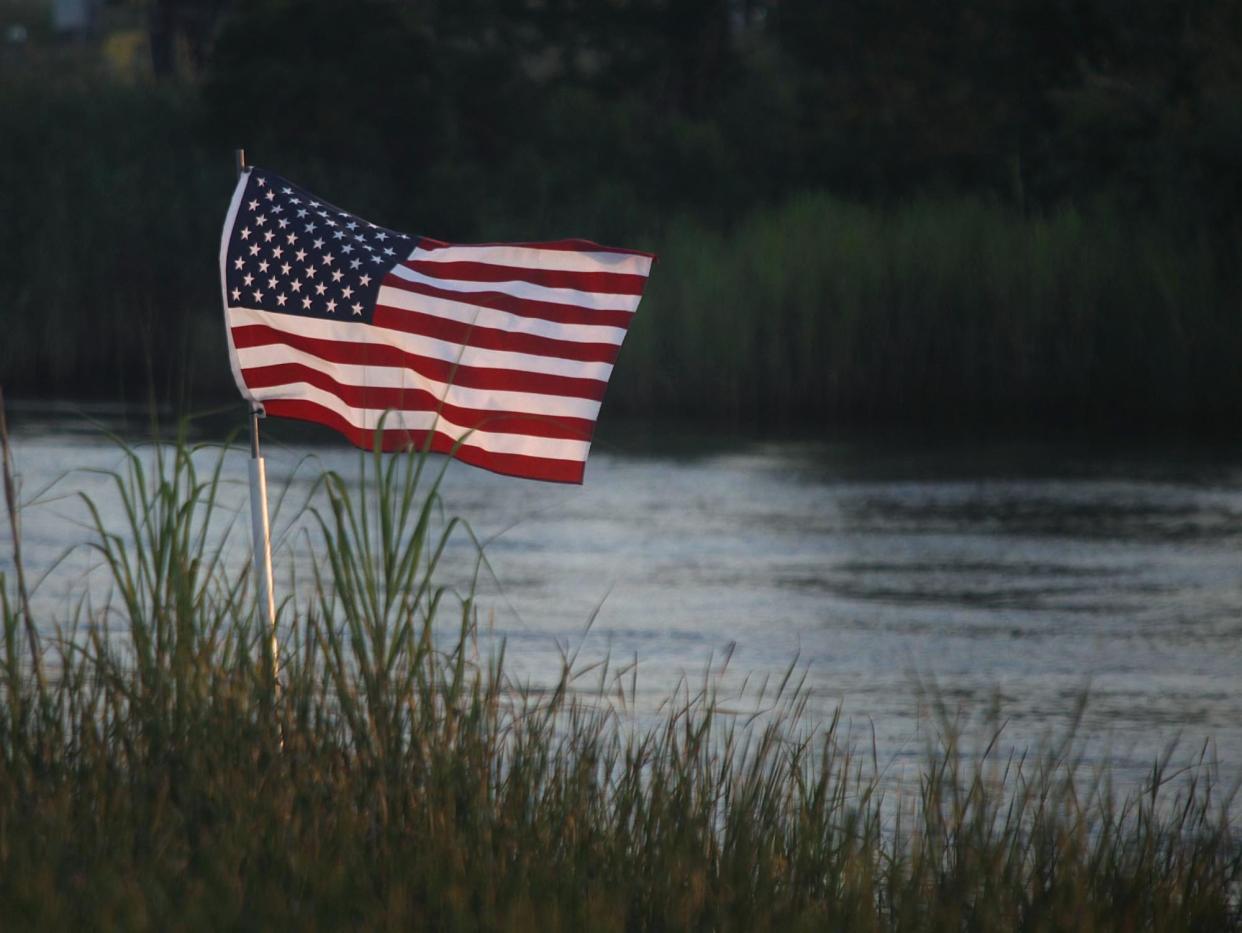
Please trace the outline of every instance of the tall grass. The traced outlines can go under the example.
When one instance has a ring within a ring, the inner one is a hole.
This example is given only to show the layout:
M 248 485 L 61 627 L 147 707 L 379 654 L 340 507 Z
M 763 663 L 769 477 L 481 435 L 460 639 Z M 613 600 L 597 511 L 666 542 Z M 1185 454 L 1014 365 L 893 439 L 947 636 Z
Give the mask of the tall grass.
M 863 206 L 820 194 L 808 194 L 756 215 L 725 235 L 690 223 L 675 225 L 662 239 L 659 262 L 616 374 L 611 404 L 750 417 L 852 420 L 1166 422 L 1174 418 L 1224 418 L 1238 413 L 1242 376 L 1231 361 L 1242 346 L 1242 242 L 1128 217 L 1104 204 L 1089 210 L 1066 206 L 1029 218 L 1003 206 L 968 198 L 925 200 L 889 208 Z
M 437 480 L 421 458 L 374 457 L 359 492 L 331 473 L 311 524 L 319 568 L 306 594 L 282 605 L 279 684 L 262 656 L 266 635 L 255 619 L 247 567 L 223 559 L 218 533 L 234 516 L 219 504 L 220 461 L 180 446 L 153 455 L 130 450 L 114 481 L 123 506 L 115 528 L 88 501 L 93 546 L 111 575 L 114 599 L 59 626 L 42 618 L 49 680 L 40 686 L 31 674 L 10 581 L 0 578 L 4 663 L 0 675 L 0 917 L 12 928 L 285 928 L 887 930 L 1036 929 L 1237 930 L 1242 858 L 1221 781 L 1207 767 L 1179 777 L 1158 761 L 1143 793 L 1119 799 L 1102 774 L 1082 774 L 1066 745 L 1017 758 L 966 754 L 948 716 L 915 781 L 895 785 L 844 740 L 836 722 L 807 723 L 795 677 L 751 696 L 755 716 L 716 696 L 711 677 L 671 698 L 661 722 L 642 727 L 632 716 L 632 671 L 567 659 L 548 685 L 518 685 L 505 676 L 502 652 L 480 652 L 473 595 L 437 582 L 450 537 L 469 532 L 442 512 Z

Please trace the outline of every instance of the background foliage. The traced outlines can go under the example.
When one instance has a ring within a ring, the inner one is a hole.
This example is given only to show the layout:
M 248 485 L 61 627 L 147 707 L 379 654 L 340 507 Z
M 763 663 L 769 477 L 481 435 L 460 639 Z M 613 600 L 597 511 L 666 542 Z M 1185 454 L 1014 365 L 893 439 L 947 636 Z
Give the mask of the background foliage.
M 1216 422 L 1237 413 L 1242 182 L 1242 0 L 990 0 L 948 4 L 893 0 L 467 0 L 233 0 L 158 0 L 106 4 L 87 38 L 56 36 L 47 4 L 23 0 L 0 7 L 1 27 L 29 23 L 28 39 L 0 50 L 0 320 L 10 338 L 0 345 L 0 379 L 18 394 L 89 393 L 196 400 L 230 396 L 214 271 L 218 227 L 232 179 L 230 148 L 243 143 L 254 159 L 386 225 L 452 240 L 535 239 L 577 235 L 663 254 L 619 368 L 609 410 L 675 411 L 776 419 L 1071 419 Z

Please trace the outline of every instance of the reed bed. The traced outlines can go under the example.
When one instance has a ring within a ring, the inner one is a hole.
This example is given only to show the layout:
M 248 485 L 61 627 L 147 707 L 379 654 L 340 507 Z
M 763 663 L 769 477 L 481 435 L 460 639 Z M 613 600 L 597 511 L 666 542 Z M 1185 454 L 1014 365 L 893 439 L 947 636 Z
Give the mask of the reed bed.
M 448 542 L 470 530 L 443 512 L 435 463 L 419 456 L 370 458 L 361 491 L 330 472 L 306 515 L 319 562 L 313 581 L 281 605 L 278 675 L 255 616 L 249 571 L 226 558 L 222 532 L 237 516 L 219 502 L 222 454 L 183 445 L 128 451 L 113 481 L 124 519 L 112 525 L 86 500 L 90 544 L 111 576 L 112 598 L 64 619 L 33 619 L 11 576 L 0 578 L 4 654 L 0 671 L 0 915 L 12 929 L 426 928 L 445 929 L 1238 930 L 1242 851 L 1228 816 L 1229 790 L 1207 766 L 1178 775 L 1158 761 L 1143 792 L 1120 798 L 1102 772 L 1083 773 L 1066 743 L 1014 758 L 992 745 L 968 755 L 948 716 L 916 779 L 894 786 L 875 759 L 846 742 L 836 722 L 808 723 L 795 675 L 754 693 L 748 711 L 717 696 L 711 678 L 672 697 L 656 723 L 633 716 L 633 669 L 581 664 L 571 655 L 545 685 L 515 683 L 505 675 L 504 651 L 481 652 L 473 592 L 439 584 Z
M 1241 346 L 1242 241 L 1127 214 L 1109 205 L 1062 205 L 1028 216 L 1006 206 L 971 197 L 928 198 L 886 207 L 861 205 L 813 191 L 755 213 L 724 233 L 691 221 L 676 222 L 660 236 L 658 264 L 614 377 L 610 405 L 762 420 L 950 423 L 1167 424 L 1178 418 L 1218 424 L 1238 410 L 1242 381 L 1228 358 Z

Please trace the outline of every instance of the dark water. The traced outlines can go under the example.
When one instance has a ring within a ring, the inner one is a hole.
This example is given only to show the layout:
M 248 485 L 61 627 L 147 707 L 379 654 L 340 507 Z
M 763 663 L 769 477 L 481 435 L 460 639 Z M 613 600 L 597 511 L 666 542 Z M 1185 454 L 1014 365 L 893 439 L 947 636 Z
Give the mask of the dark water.
M 483 540 L 496 578 L 483 580 L 481 605 L 487 637 L 506 640 L 509 673 L 536 685 L 556 678 L 563 652 L 579 649 L 580 666 L 608 655 L 616 666 L 637 658 L 639 706 L 652 710 L 686 677 L 694 689 L 732 653 L 718 684 L 725 696 L 796 666 L 811 693 L 810 716 L 827 718 L 840 706 L 852 735 L 870 752 L 873 732 L 881 766 L 916 763 L 939 727 L 932 695 L 971 732 L 981 734 L 994 702 L 1009 746 L 1022 748 L 1065 733 L 1084 689 L 1089 698 L 1079 732 L 1081 753 L 1088 767 L 1108 760 L 1122 781 L 1136 782 L 1169 743 L 1178 740 L 1178 761 L 1208 748 L 1227 784 L 1242 774 L 1242 449 L 1146 444 L 1098 446 L 1037 441 L 990 442 L 859 436 L 760 440 L 665 428 L 612 430 L 595 446 L 583 488 L 521 482 L 453 464 L 442 491 L 449 511 L 464 516 Z M 80 420 L 27 409 L 12 416 L 16 460 L 23 479 L 26 562 L 35 576 L 84 535 L 72 491 L 85 489 L 108 503 L 108 479 L 76 468 L 116 468 L 117 449 Z M 288 517 L 324 466 L 356 476 L 359 455 L 328 436 L 288 424 L 267 425 L 269 481 L 291 492 L 277 523 L 279 566 L 304 561 L 308 539 L 288 531 Z M 91 554 L 79 548 L 39 587 L 39 604 L 57 612 L 98 584 Z M 238 560 L 246 560 L 246 454 L 227 459 L 227 502 L 239 512 Z M 464 539 L 452 550 L 460 572 L 469 562 Z M 0 541 L 0 570 L 10 564 L 7 526 Z

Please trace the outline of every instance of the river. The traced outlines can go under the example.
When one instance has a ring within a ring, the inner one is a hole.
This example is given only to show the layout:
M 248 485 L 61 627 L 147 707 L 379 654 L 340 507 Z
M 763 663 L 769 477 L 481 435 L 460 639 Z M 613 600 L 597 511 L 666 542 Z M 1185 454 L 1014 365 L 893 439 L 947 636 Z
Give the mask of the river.
M 886 768 L 915 768 L 949 716 L 975 737 L 1002 721 L 1004 745 L 1020 751 L 1066 734 L 1084 691 L 1088 695 L 1075 746 L 1085 768 L 1107 763 L 1122 784 L 1136 785 L 1171 742 L 1177 762 L 1192 759 L 1205 747 L 1227 786 L 1242 775 L 1242 447 L 1187 444 L 957 438 L 853 433 L 757 438 L 669 425 L 603 425 L 582 487 L 529 483 L 452 463 L 442 488 L 446 511 L 465 518 L 485 545 L 490 569 L 479 586 L 480 620 L 486 644 L 506 643 L 506 668 L 515 679 L 537 685 L 556 679 L 563 653 L 577 651 L 580 667 L 608 656 L 615 668 L 638 659 L 638 704 L 649 712 L 681 684 L 697 690 L 709 668 L 724 699 L 782 677 L 791 664 L 809 692 L 808 717 L 825 721 L 839 708 L 847 734 Z M 21 406 L 9 412 L 13 449 L 24 492 L 23 533 L 28 573 L 36 579 L 60 560 L 35 593 L 41 619 L 63 618 L 85 592 L 102 602 L 97 557 L 78 545 L 87 538 L 77 491 L 87 491 L 117 520 L 107 477 L 90 471 L 120 467 L 122 456 L 98 425 L 140 436 L 141 428 L 102 408 L 86 419 L 75 407 Z M 314 544 L 288 520 L 323 468 L 357 476 L 359 454 L 319 429 L 271 421 L 264 426 L 270 483 L 290 492 L 275 522 L 280 587 Z M 226 503 L 246 526 L 246 452 L 225 457 Z M 450 577 L 463 580 L 471 549 L 461 536 L 450 550 Z M 0 536 L 0 572 L 12 567 L 7 524 Z

